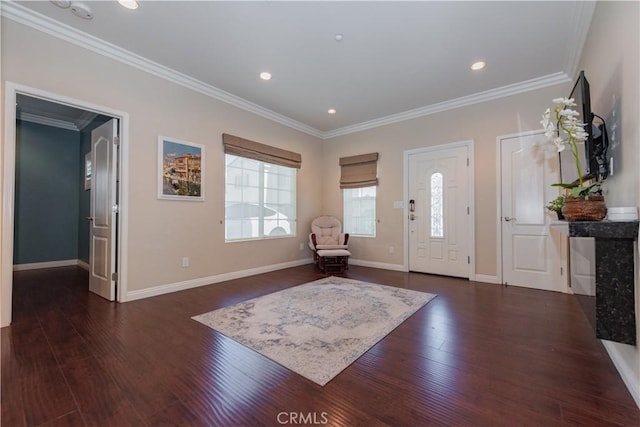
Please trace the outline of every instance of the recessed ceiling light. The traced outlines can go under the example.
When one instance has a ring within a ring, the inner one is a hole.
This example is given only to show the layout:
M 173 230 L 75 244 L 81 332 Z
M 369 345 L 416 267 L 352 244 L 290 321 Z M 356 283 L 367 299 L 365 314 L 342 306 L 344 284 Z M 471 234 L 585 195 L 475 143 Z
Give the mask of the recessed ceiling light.
M 267 72 L 261 72 L 260 75 L 259 75 L 262 80 L 270 80 L 272 77 L 271 73 Z
M 128 9 L 134 10 L 138 8 L 139 5 L 137 1 L 135 0 L 118 0 L 118 3 L 124 7 Z
M 337 111 L 334 109 L 332 108 L 328 110 L 327 113 L 333 115 L 334 113 L 335 115 Z
M 476 61 L 478 62 L 474 62 L 470 67 L 471 70 L 477 71 L 482 69 L 485 68 L 486 64 L 486 62 L 482 61 Z
M 338 33 L 336 34 L 335 35 L 335 40 L 339 42 L 343 40 L 343 34 L 339 33 Z

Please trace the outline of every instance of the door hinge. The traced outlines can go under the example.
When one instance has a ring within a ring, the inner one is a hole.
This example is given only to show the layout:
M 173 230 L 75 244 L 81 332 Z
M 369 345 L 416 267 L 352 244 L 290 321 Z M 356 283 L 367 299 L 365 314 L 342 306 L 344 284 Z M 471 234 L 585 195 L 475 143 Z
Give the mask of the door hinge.
M 467 206 L 467 215 L 471 214 L 470 213 L 470 208 L 471 207 Z
M 560 274 L 562 277 L 564 273 L 563 272 L 563 267 L 560 267 Z
M 112 212 L 115 213 L 119 213 L 119 206 L 116 204 L 112 206 Z
M 115 272 L 113 274 L 112 272 L 111 279 L 112 281 L 116 281 L 117 283 L 118 278 L 118 274 L 119 273 Z
M 466 160 L 466 165 L 469 166 L 470 165 L 470 161 L 468 157 Z
M 468 256 L 468 264 L 470 264 L 470 256 Z
M 119 146 L 120 144 L 120 137 L 116 136 L 113 139 L 113 141 L 114 145 Z

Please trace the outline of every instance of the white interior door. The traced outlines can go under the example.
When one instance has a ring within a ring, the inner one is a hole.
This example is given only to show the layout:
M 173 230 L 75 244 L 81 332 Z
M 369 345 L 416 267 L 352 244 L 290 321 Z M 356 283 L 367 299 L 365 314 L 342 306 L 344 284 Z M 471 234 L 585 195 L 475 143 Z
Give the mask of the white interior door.
M 469 213 L 468 146 L 459 147 L 413 154 L 409 155 L 409 269 L 413 271 L 469 278 L 470 263 L 469 252 Z
M 543 132 L 527 135 L 505 138 L 500 140 L 501 152 L 501 212 L 502 256 L 502 279 L 505 284 L 549 290 L 564 291 L 561 276 L 562 237 L 557 232 L 550 236 L 549 223 L 553 218 L 545 208 L 546 203 L 558 196 L 560 190 L 550 185 L 555 182 L 559 182 L 559 167 L 557 153 L 546 140 Z
M 92 157 L 91 196 L 90 271 L 90 281 L 89 286 L 91 291 L 111 301 L 115 300 L 115 281 L 113 275 L 116 271 L 116 254 L 116 217 L 117 207 L 115 202 L 117 171 L 117 145 L 114 139 L 117 134 L 117 120 L 113 119 L 92 131 Z

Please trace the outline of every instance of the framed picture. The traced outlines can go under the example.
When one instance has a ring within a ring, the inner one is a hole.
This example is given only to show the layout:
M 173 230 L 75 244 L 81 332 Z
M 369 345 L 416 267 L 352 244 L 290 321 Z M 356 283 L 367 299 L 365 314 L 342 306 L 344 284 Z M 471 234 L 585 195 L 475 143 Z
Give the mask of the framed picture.
M 91 189 L 92 162 L 91 153 L 92 152 L 90 152 L 85 155 L 84 184 L 84 189 L 87 190 Z
M 204 190 L 205 146 L 162 136 L 158 136 L 158 199 L 197 201 L 204 201 Z

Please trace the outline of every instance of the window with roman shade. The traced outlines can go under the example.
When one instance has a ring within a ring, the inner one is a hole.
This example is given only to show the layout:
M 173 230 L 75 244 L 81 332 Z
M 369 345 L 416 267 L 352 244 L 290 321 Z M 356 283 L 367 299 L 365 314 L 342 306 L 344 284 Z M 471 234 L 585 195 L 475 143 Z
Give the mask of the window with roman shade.
M 296 153 L 223 133 L 223 143 L 225 155 L 225 242 L 278 237 L 296 236 L 296 172 L 301 166 L 301 155 Z
M 359 188 L 378 185 L 377 174 L 377 169 L 378 153 L 370 153 L 366 154 L 340 158 L 341 173 L 340 184 L 340 188 Z
M 271 146 L 228 134 L 223 134 L 223 142 L 225 154 L 229 154 L 273 164 L 283 166 L 299 169 L 301 166 L 301 154 Z
M 376 237 L 376 187 L 378 183 L 377 176 L 377 167 L 378 153 L 372 153 L 355 156 L 345 157 L 340 159 L 341 172 L 340 187 L 343 191 L 343 213 L 344 231 L 352 236 L 371 237 Z

